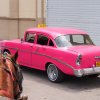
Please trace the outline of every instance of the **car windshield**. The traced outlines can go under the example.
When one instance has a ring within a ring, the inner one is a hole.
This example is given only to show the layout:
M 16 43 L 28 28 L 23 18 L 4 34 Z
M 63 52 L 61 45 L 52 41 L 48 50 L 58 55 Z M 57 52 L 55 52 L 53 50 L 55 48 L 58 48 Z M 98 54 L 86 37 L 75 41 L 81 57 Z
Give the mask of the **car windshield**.
M 93 43 L 89 36 L 90 35 L 84 34 L 73 34 L 69 35 L 62 35 L 55 38 L 56 45 L 59 47 L 63 47 L 77 45 L 93 45 Z

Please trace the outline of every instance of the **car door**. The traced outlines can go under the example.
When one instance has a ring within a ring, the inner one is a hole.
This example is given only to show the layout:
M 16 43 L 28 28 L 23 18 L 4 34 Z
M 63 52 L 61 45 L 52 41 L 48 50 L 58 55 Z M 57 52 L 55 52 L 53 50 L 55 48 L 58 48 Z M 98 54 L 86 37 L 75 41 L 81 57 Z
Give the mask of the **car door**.
M 42 34 L 37 34 L 37 41 L 35 46 L 33 47 L 35 48 L 31 48 L 34 50 L 31 50 L 35 52 L 32 53 L 32 58 L 33 62 L 32 60 L 32 66 L 33 66 L 38 69 L 41 69 L 42 70 L 44 63 L 46 60 L 46 56 L 45 58 L 46 54 L 46 53 L 48 49 L 47 48 L 49 47 L 47 47 L 49 39 L 48 38 L 48 37 Z
M 35 42 L 36 33 L 32 32 L 27 32 L 26 35 L 25 40 L 21 43 L 19 52 L 20 58 L 18 59 L 20 64 L 23 65 L 31 67 L 32 63 L 32 51 L 33 45 Z

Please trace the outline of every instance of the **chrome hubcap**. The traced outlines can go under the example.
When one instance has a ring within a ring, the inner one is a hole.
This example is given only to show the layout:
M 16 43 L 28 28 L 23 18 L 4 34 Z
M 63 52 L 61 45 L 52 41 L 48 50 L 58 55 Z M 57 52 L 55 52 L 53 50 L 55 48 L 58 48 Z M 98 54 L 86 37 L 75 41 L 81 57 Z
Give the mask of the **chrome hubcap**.
M 57 79 L 58 75 L 58 71 L 55 65 L 51 64 L 48 66 L 47 72 L 48 76 L 51 81 L 55 81 Z

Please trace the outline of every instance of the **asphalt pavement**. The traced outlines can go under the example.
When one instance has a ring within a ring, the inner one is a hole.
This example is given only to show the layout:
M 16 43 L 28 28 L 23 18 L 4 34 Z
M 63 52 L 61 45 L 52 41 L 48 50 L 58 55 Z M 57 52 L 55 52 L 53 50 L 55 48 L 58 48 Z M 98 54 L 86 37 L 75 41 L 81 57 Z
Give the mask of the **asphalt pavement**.
M 29 100 L 100 100 L 100 76 L 97 78 L 89 78 L 91 77 L 85 78 L 87 77 L 83 78 L 69 77 L 66 76 L 66 78 L 64 82 L 60 83 L 56 84 L 58 83 L 53 83 L 49 81 L 47 77 L 45 72 L 40 71 L 24 67 L 22 69 L 24 77 L 23 86 L 24 90 L 23 91 L 23 95 L 28 95 Z

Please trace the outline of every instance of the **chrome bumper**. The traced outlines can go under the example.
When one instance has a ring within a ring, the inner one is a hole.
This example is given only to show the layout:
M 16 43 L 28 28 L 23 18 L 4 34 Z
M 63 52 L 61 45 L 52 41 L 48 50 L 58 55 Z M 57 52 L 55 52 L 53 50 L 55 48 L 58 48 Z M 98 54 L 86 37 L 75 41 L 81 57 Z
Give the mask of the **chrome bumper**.
M 100 67 L 92 67 L 94 68 L 90 68 L 80 69 L 74 69 L 74 75 L 77 77 L 81 77 L 86 75 L 99 74 L 100 74 Z

